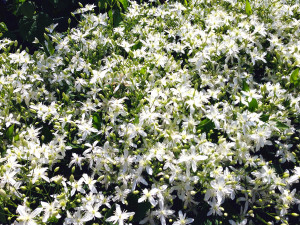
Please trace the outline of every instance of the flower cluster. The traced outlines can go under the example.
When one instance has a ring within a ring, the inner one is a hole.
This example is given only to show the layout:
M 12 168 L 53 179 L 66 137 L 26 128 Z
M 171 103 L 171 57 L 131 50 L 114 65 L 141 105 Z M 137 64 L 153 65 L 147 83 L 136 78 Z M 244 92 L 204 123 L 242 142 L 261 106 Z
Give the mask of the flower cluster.
M 111 20 L 107 14 L 94 15 L 92 4 L 75 11 L 83 16 L 79 25 L 62 34 L 48 29 L 48 39 L 40 50 L 31 55 L 17 48 L 15 42 L 6 39 L 0 40 L 0 220 L 14 225 L 55 224 L 153 224 L 172 225 L 195 224 L 298 224 L 300 205 L 299 187 L 300 169 L 299 161 L 300 103 L 299 87 L 300 81 L 300 6 L 297 0 L 270 0 L 247 2 L 236 0 L 191 0 L 186 5 L 171 1 L 164 4 L 154 1 L 141 4 L 132 1 L 119 27 L 113 27 Z

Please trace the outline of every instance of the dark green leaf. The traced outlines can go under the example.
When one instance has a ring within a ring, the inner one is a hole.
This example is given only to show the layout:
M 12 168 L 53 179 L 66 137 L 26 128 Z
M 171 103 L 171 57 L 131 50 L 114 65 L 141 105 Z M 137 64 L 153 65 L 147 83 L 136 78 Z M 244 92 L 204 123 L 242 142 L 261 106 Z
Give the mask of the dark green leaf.
M 93 116 L 93 127 L 94 127 L 99 130 L 100 130 L 101 126 L 101 118 L 99 114 L 97 113 L 96 112 Z
M 34 14 L 35 10 L 34 6 L 29 2 L 26 2 L 22 4 L 19 8 L 18 12 L 23 15 L 29 18 L 32 18 Z
M 117 27 L 120 23 L 122 21 L 122 17 L 119 9 L 115 9 L 113 15 L 113 23 L 114 27 Z
M 13 138 L 14 126 L 14 124 L 12 125 L 7 129 L 6 133 L 6 137 L 10 140 L 14 139 Z
M 0 207 L 0 220 L 1 222 L 6 224 L 7 223 L 6 216 L 5 217 L 6 212 L 4 211 L 2 207 Z
M 256 99 L 252 98 L 252 100 L 249 104 L 249 110 L 250 112 L 254 112 L 258 107 L 258 103 Z
M 276 127 L 280 129 L 281 130 L 288 129 L 289 127 L 289 126 L 279 121 L 276 122 Z
M 252 9 L 250 4 L 248 0 L 246 1 L 245 10 L 247 15 L 250 16 L 252 13 Z
M 247 83 L 245 79 L 244 78 L 242 86 L 242 90 L 247 92 L 250 91 L 249 85 Z
M 215 126 L 214 122 L 209 119 L 205 118 L 207 119 L 202 120 L 198 126 L 197 127 L 198 133 L 199 131 L 202 132 L 206 132 L 206 133 L 215 128 Z
M 134 50 L 140 49 L 142 46 L 142 42 L 138 40 L 139 41 L 136 41 L 134 45 L 133 45 L 131 49 Z
M 108 12 L 109 17 L 110 19 L 110 23 L 113 24 L 113 13 L 111 8 Z
M 267 122 L 269 119 L 270 115 L 266 114 L 262 114 L 260 117 L 260 120 L 264 121 L 262 122 Z
M 26 17 L 23 17 L 19 22 L 19 30 L 21 35 L 23 39 L 29 42 L 32 42 L 37 31 L 37 25 L 36 21 L 32 18 L 30 19 Z
M 81 149 L 81 145 L 75 145 L 71 143 L 67 143 L 67 146 L 69 146 L 73 148 L 74 149 Z

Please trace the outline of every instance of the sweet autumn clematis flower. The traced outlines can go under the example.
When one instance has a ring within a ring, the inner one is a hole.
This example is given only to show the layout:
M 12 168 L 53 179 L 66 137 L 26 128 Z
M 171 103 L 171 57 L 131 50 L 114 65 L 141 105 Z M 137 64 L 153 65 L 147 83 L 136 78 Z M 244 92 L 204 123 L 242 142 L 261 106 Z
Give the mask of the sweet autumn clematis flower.
M 34 211 L 30 212 L 30 209 L 28 207 L 21 205 L 19 205 L 16 210 L 20 215 L 17 219 L 18 222 L 17 225 L 37 225 L 36 221 L 33 219 L 42 212 L 42 208 L 36 208 Z
M 130 217 L 134 215 L 136 213 L 132 212 L 128 213 L 125 211 L 122 212 L 120 206 L 121 205 L 116 204 L 116 208 L 114 216 L 112 216 L 105 220 L 108 222 L 113 222 L 114 224 L 118 222 L 118 225 L 123 225 L 127 223 L 124 223 L 124 220 L 126 220 Z

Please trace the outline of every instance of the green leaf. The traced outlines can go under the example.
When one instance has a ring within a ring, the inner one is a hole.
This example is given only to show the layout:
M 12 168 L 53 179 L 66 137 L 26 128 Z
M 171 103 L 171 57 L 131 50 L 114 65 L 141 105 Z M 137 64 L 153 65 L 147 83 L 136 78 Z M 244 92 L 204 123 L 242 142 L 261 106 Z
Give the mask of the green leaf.
M 21 35 L 23 39 L 29 42 L 32 42 L 34 39 L 34 35 L 37 31 L 37 25 L 36 21 L 32 18 L 30 19 L 26 17 L 24 17 L 20 19 L 19 24 L 19 30 Z
M 18 12 L 19 13 L 29 18 L 32 18 L 34 14 L 35 10 L 34 6 L 29 2 L 26 2 L 24 3 L 19 7 Z
M 113 15 L 113 23 L 114 27 L 117 27 L 120 23 L 122 21 L 122 17 L 119 9 L 115 9 Z
M 96 112 L 93 116 L 93 127 L 94 127 L 99 130 L 100 130 L 101 126 L 101 118 L 99 114 L 97 113 Z
M 113 13 L 111 8 L 108 12 L 109 17 L 110 19 L 110 23 L 113 24 Z
M 14 136 L 14 141 L 18 141 L 20 138 L 19 139 L 19 134 L 18 134 Z
M 8 29 L 5 23 L 3 22 L 1 22 L 0 25 L 0 32 L 4 32 L 8 31 Z
M 299 68 L 297 68 L 291 73 L 290 78 L 290 82 L 294 84 L 295 86 L 299 81 Z
M 6 224 L 7 223 L 6 216 L 5 217 L 6 212 L 4 211 L 2 207 L 0 209 L 0 220 L 1 222 Z
M 128 6 L 128 1 L 126 0 L 119 0 L 119 2 L 124 6 L 122 7 L 126 10 Z
M 139 39 L 138 41 L 136 41 L 134 45 L 133 45 L 131 49 L 134 50 L 140 49 L 142 47 L 142 43 Z
M 81 149 L 81 145 L 75 145 L 71 143 L 67 143 L 67 146 L 69 146 L 73 148 L 74 149 Z
M 247 15 L 250 16 L 252 13 L 252 9 L 250 4 L 248 0 L 246 1 L 245 10 Z
M 197 129 L 198 131 L 196 132 L 204 132 L 208 133 L 211 130 L 215 128 L 215 125 L 213 121 L 209 119 L 205 118 L 207 119 L 202 120 L 198 126 L 197 125 Z
M 250 91 L 249 85 L 247 83 L 245 79 L 244 78 L 242 86 L 242 90 L 247 92 Z
M 52 55 L 53 55 L 55 51 L 55 48 L 54 48 L 52 43 L 50 39 L 49 41 L 47 41 L 48 46 L 48 50 L 51 56 Z
M 12 140 L 13 139 L 14 125 L 15 124 L 12 125 L 7 129 L 6 134 L 7 139 Z
M 276 127 L 280 129 L 280 130 L 284 130 L 289 128 L 289 126 L 279 121 L 276 122 Z
M 267 122 L 269 119 L 270 115 L 266 114 L 262 114 L 260 117 L 260 120 L 264 122 Z
M 254 112 L 258 107 L 258 103 L 256 99 L 252 98 L 252 100 L 249 104 L 249 108 L 248 108 L 250 112 Z

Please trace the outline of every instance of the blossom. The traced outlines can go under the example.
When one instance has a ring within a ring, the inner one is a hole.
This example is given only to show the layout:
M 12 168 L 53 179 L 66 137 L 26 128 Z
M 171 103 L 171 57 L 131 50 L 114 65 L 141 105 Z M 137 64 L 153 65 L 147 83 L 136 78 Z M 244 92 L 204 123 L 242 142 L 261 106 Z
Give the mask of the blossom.
M 59 202 L 55 200 L 55 201 L 50 203 L 44 202 L 42 200 L 41 204 L 44 212 L 43 220 L 42 220 L 44 223 L 47 222 L 48 218 L 55 214 L 57 214 L 55 217 L 58 219 L 61 218 L 60 214 L 58 214 L 59 205 Z
M 166 218 L 167 218 L 174 213 L 174 211 L 168 208 L 170 207 L 166 206 L 165 207 L 163 200 L 159 200 L 159 209 L 154 212 L 155 215 L 159 218 L 162 225 L 166 225 Z
M 141 202 L 145 202 L 143 201 L 148 200 L 151 204 L 152 206 L 156 206 L 157 202 L 154 198 L 154 197 L 156 194 L 158 190 L 155 188 L 154 188 L 149 191 L 147 191 L 149 190 L 145 188 L 143 191 L 143 195 L 138 199 L 139 204 Z
M 16 210 L 19 215 L 20 213 L 20 216 L 18 218 L 19 222 L 16 224 L 21 225 L 36 225 L 38 224 L 35 219 L 43 210 L 42 208 L 37 208 L 33 211 L 31 212 L 30 208 L 27 207 L 22 205 L 19 205 Z
M 117 224 L 120 225 L 125 225 L 124 221 L 129 219 L 129 218 L 135 214 L 134 212 L 130 212 L 128 213 L 125 211 L 122 212 L 120 206 L 121 205 L 116 204 L 116 209 L 114 215 L 106 219 L 107 222 L 113 222 L 113 224 L 119 223 Z
M 29 176 L 33 176 L 32 181 L 33 184 L 40 178 L 44 179 L 45 181 L 50 182 L 50 181 L 47 175 L 46 174 L 46 170 L 47 172 L 48 168 L 35 168 L 29 175 Z
M 179 214 L 179 218 L 175 223 L 174 221 L 173 225 L 183 225 L 190 224 L 195 220 L 191 218 L 186 218 L 186 214 L 183 214 L 181 210 L 177 213 Z

